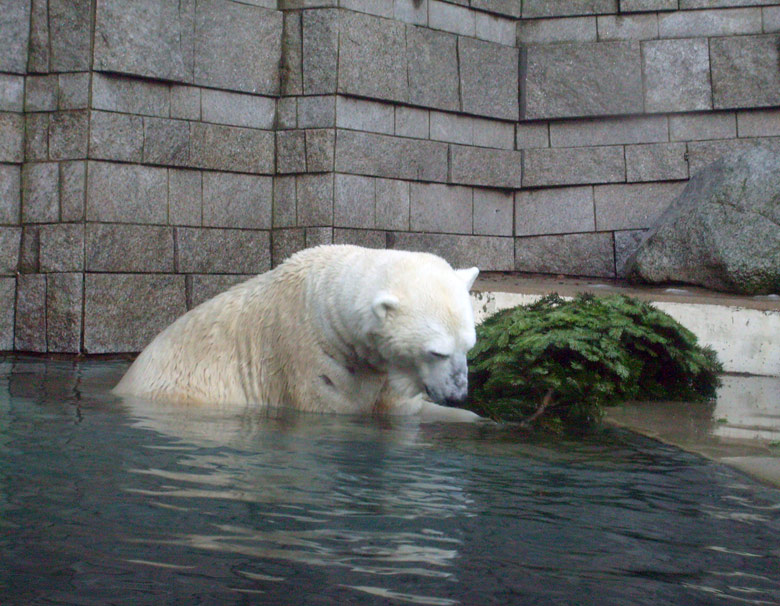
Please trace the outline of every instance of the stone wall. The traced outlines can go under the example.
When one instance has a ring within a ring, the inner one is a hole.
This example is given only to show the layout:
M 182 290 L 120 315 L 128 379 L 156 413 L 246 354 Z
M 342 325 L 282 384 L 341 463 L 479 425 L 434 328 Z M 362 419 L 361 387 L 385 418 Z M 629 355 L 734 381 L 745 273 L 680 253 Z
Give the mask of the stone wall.
M 235 282 L 274 266 L 298 249 L 327 241 L 434 251 L 458 265 L 475 264 L 486 270 L 512 270 L 609 278 L 618 276 L 642 233 L 677 194 L 691 174 L 724 153 L 760 138 L 780 144 L 780 0 L 211 0 L 0 0 L 0 63 L 0 350 L 103 353 L 138 350 L 177 315 Z

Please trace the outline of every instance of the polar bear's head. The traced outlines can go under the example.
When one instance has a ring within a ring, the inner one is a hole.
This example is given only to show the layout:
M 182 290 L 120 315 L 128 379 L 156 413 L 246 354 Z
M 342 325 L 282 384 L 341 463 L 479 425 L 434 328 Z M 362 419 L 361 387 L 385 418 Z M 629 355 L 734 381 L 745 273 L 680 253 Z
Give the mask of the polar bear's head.
M 477 268 L 454 270 L 444 260 L 434 256 L 419 254 L 404 260 L 404 266 L 393 271 L 394 276 L 387 288 L 377 292 L 373 298 L 372 310 L 375 320 L 373 333 L 375 346 L 386 367 L 391 370 L 397 389 L 409 396 L 424 393 L 436 403 L 453 405 L 466 399 L 468 384 L 468 374 L 466 354 L 476 341 L 474 321 L 469 292 L 479 272 Z

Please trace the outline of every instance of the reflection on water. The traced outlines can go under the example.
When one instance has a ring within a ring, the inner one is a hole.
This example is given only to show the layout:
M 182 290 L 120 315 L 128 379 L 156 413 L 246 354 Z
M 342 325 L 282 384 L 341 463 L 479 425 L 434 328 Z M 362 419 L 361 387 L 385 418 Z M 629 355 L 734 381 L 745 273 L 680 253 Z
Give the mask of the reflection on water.
M 329 416 L 233 416 L 112 398 L 107 392 L 127 365 L 121 362 L 46 362 L 29 359 L 0 362 L 0 604 L 430 604 L 780 604 L 780 492 L 759 486 L 737 472 L 630 434 L 609 432 L 570 444 L 542 441 L 490 425 L 476 427 L 424 425 Z

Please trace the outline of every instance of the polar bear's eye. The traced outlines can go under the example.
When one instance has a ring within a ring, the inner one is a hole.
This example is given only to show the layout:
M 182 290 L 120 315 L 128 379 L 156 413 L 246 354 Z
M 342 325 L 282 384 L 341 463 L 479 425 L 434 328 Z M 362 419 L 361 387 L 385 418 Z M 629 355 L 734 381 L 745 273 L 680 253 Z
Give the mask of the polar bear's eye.
M 449 358 L 449 355 L 447 354 L 435 351 L 430 351 L 429 353 L 433 358 L 440 359 L 445 359 Z

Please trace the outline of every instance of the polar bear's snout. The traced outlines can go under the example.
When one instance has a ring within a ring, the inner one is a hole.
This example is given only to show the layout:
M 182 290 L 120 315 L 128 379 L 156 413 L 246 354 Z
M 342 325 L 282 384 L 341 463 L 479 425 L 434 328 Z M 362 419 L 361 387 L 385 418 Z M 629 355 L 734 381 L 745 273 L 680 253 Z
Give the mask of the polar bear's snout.
M 465 400 L 468 393 L 468 373 L 466 355 L 461 353 L 452 354 L 447 360 L 442 361 L 429 373 L 424 382 L 425 389 L 429 398 L 439 404 L 450 406 L 460 406 Z

